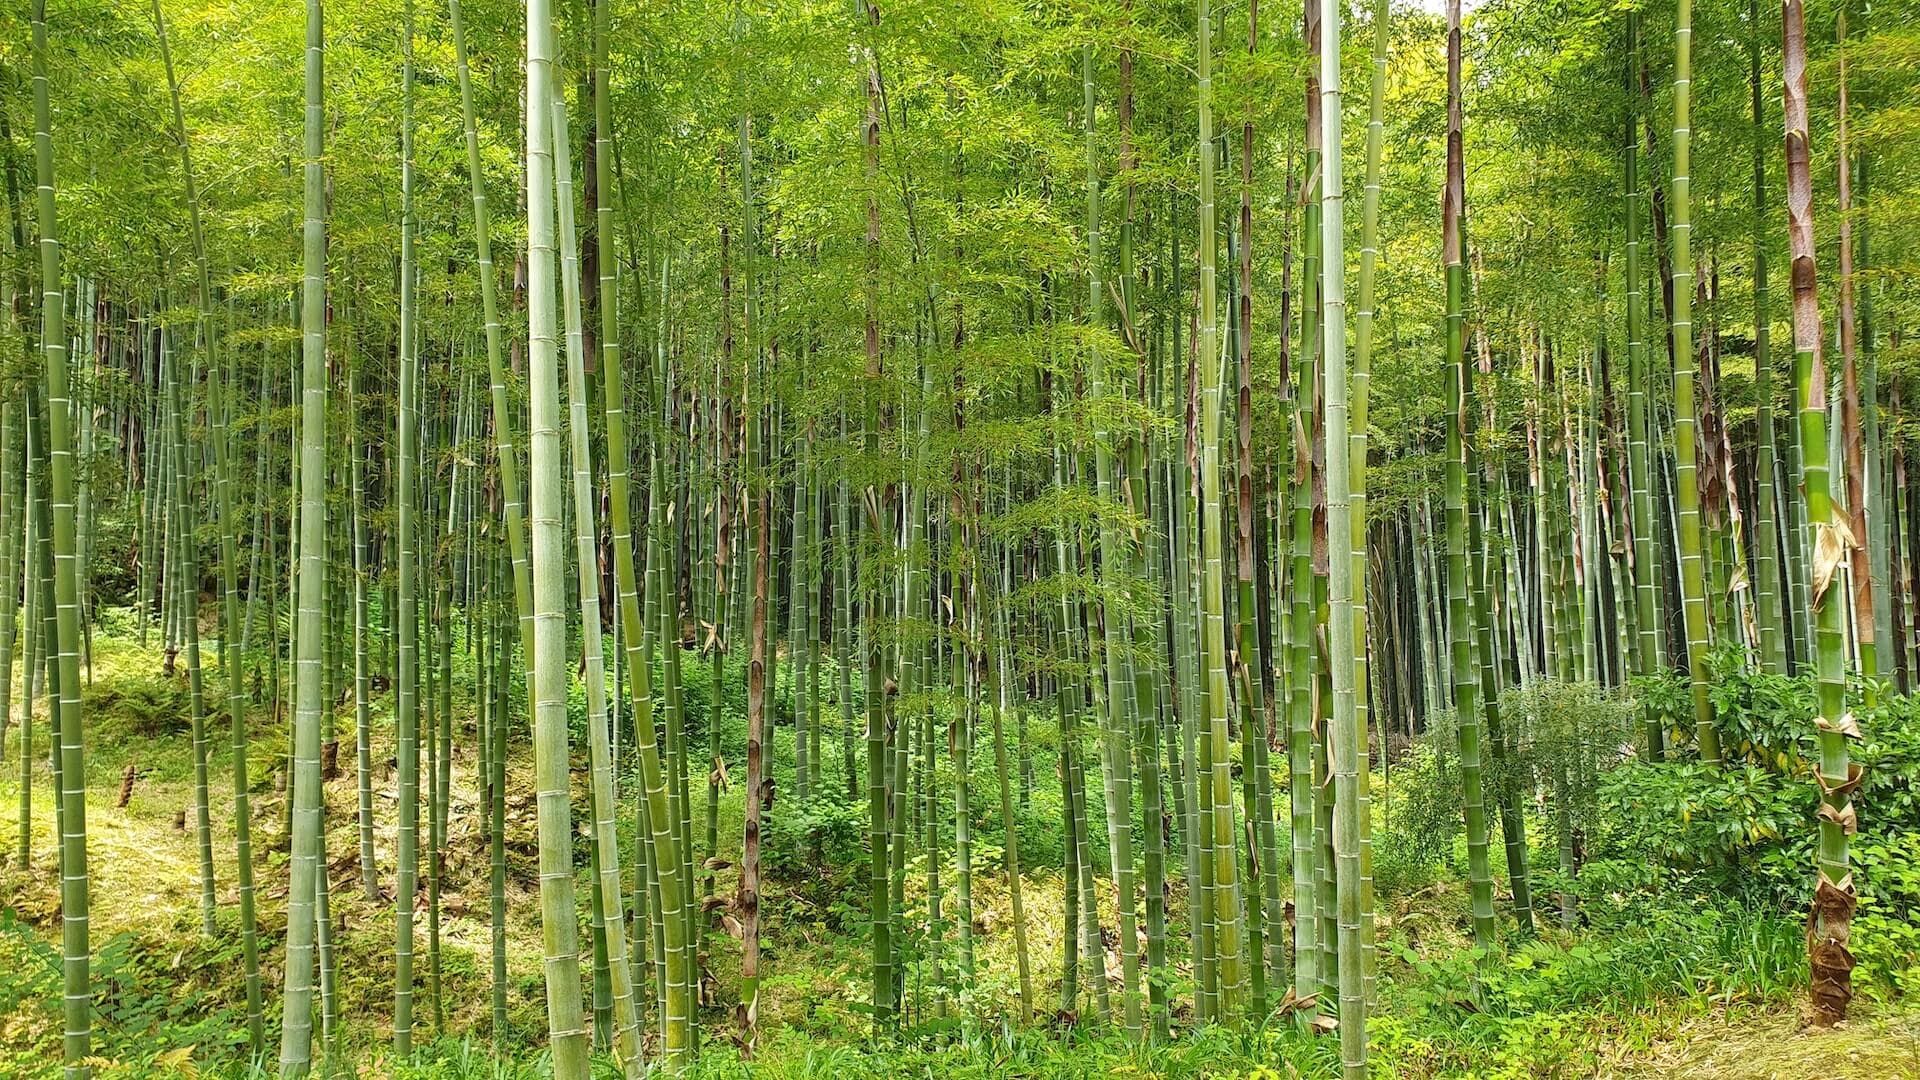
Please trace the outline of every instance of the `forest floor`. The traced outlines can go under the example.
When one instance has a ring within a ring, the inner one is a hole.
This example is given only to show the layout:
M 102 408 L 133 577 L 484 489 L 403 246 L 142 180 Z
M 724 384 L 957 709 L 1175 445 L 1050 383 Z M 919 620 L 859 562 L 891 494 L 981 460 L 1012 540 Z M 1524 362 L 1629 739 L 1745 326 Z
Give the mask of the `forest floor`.
M 1721 1080 L 1793 1080 L 1797 1078 L 1907 1078 L 1920 1076 L 1920 1012 L 1875 1011 L 1830 1031 L 1810 1028 L 1794 1008 L 1780 1008 L 1736 1017 L 1723 1012 L 1684 1022 L 1676 1032 L 1648 1047 L 1644 1055 L 1623 1064 L 1616 1075 L 1636 1077 L 1712 1077 Z
M 1632 964 L 1632 953 L 1558 930 L 1508 958 L 1498 1009 L 1466 1005 L 1465 889 L 1448 879 L 1383 905 L 1382 1008 L 1372 1028 L 1382 1076 L 1809 1078 L 1857 1080 L 1920 1076 L 1920 1007 L 1864 997 L 1853 1021 L 1835 1030 L 1811 1030 L 1800 1017 L 1798 984 L 1696 979 L 1696 991 L 1635 998 L 1609 989 L 1609 965 Z M 220 679 L 208 678 L 211 835 L 217 904 L 213 936 L 202 933 L 189 701 L 184 675 L 163 677 L 157 649 L 124 632 L 95 636 L 93 684 L 88 688 L 88 835 L 100 1077 L 236 1074 L 244 1016 L 234 877 L 229 729 L 218 708 Z M 1287 1023 L 1254 1035 L 1194 1032 L 1147 1054 L 1090 1024 L 956 1034 L 923 1008 L 917 1046 L 864 1050 L 864 951 L 858 893 L 836 872 L 777 873 L 766 892 L 762 1052 L 751 1076 L 1060 1076 L 1271 1077 L 1331 1075 L 1334 1039 L 1305 1036 Z M 471 732 L 457 723 L 440 935 L 444 1014 L 437 1023 L 423 976 L 422 1027 L 451 1033 L 426 1054 L 437 1065 L 398 1069 L 378 1057 L 391 1032 L 394 819 L 389 696 L 383 694 L 372 726 L 377 899 L 360 887 L 351 705 L 340 711 L 340 777 L 328 784 L 328 850 L 343 1032 L 367 1076 L 514 1076 L 469 1061 L 491 1035 L 487 858 L 473 798 Z M 58 1062 L 58 888 L 44 708 L 35 716 L 30 867 L 18 866 L 19 762 L 15 730 L 7 730 L 0 791 L 0 1075 L 51 1075 Z M 516 742 L 508 805 L 508 946 L 511 1040 L 521 1046 L 540 1043 L 544 1028 L 529 752 Z M 249 754 L 269 1027 L 277 1010 L 286 881 L 285 798 L 279 784 L 288 727 L 257 708 Z M 997 1012 L 1016 999 L 1010 910 L 996 844 L 979 844 L 973 885 L 978 972 L 969 1000 Z M 1038 1008 L 1047 1013 L 1057 996 L 1064 892 L 1057 867 L 1023 875 Z M 708 1038 L 717 1044 L 701 1071 L 747 1076 L 726 1042 L 738 961 L 735 943 L 716 929 L 709 937 Z M 738 849 L 738 787 L 721 799 L 720 851 Z M 430 968 L 424 883 L 416 926 L 420 970 Z M 774 753 L 791 755 L 790 729 L 781 729 Z M 731 869 L 719 870 L 715 889 L 731 890 Z M 118 806 L 131 768 L 131 796 Z

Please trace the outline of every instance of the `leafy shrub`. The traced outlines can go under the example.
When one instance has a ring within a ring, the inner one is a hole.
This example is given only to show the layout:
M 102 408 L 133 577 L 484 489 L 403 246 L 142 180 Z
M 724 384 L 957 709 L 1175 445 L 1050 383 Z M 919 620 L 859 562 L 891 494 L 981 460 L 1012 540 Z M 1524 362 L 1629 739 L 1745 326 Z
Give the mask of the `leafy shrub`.
M 1724 756 L 1728 761 L 1743 760 L 1780 772 L 1790 772 L 1804 764 L 1813 748 L 1817 696 L 1812 678 L 1806 674 L 1790 676 L 1765 672 L 1746 665 L 1739 652 L 1718 649 L 1708 658 L 1712 673 L 1709 692 Z
M 1819 805 L 1816 689 L 1810 674 L 1787 676 L 1755 670 L 1735 649 L 1715 652 L 1710 692 L 1726 762 L 1716 767 L 1676 754 L 1661 762 L 1631 760 L 1599 777 L 1593 862 L 1582 869 L 1583 894 L 1622 909 L 1658 891 L 1701 899 L 1730 898 L 1797 919 L 1811 892 Z M 1865 771 L 1854 799 L 1861 823 L 1849 850 L 1861 903 L 1852 943 L 1867 983 L 1901 992 L 1920 983 L 1920 842 L 1920 702 L 1888 692 L 1868 707 L 1865 683 L 1854 680 L 1847 701 L 1864 733 L 1848 749 Z M 1678 680 L 1661 677 L 1636 683 L 1644 707 L 1659 708 Z
M 1630 695 L 1637 705 L 1646 715 L 1660 721 L 1670 747 L 1676 743 L 1676 735 L 1683 731 L 1691 732 L 1690 722 L 1682 729 L 1676 729 L 1675 724 L 1683 717 L 1691 720 L 1692 704 L 1689 684 L 1676 670 L 1662 669 L 1645 676 L 1634 676 L 1629 681 Z
M 767 819 L 767 836 L 762 848 L 768 873 L 798 886 L 847 874 L 865 864 L 867 836 L 867 806 L 848 801 L 843 793 L 830 787 L 803 805 L 796 799 L 783 801 Z
M 1382 833 L 1373 843 L 1373 881 L 1376 892 L 1383 897 L 1404 897 L 1431 886 L 1437 878 L 1437 861 L 1423 842 L 1400 829 L 1392 829 Z
M 1452 858 L 1456 839 L 1463 829 L 1454 729 L 1450 713 L 1434 717 L 1427 733 L 1388 770 L 1388 780 L 1377 793 L 1383 825 L 1374 839 L 1376 888 L 1384 895 L 1402 895 L 1430 883 L 1437 868 Z
M 1598 835 L 1601 857 L 1619 858 L 1686 871 L 1713 871 L 1720 886 L 1733 891 L 1736 878 L 1748 880 L 1755 869 L 1763 873 L 1770 891 L 1791 890 L 1791 882 L 1778 880 L 1781 872 L 1803 875 L 1811 860 L 1795 862 L 1790 870 L 1775 855 L 1799 856 L 1812 841 L 1812 805 L 1807 800 L 1811 788 L 1754 765 L 1718 767 L 1694 761 L 1638 762 L 1609 772 L 1601 781 L 1598 797 L 1606 809 Z
M 1852 931 L 1851 946 L 1857 962 L 1856 974 L 1869 989 L 1886 989 L 1898 994 L 1910 994 L 1920 990 L 1920 926 L 1903 919 L 1889 918 L 1863 904 L 1863 909 L 1856 914 Z

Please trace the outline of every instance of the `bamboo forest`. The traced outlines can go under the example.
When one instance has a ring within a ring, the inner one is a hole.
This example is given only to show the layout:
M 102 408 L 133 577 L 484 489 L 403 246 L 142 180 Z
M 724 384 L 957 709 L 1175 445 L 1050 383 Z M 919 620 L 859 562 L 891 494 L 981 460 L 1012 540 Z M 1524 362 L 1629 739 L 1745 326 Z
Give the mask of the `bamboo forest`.
M 1731 1077 L 1920 1077 L 1920 511 L 1920 422 L 1920 74 L 1919 0 L 459 0 L 0 0 L 0 1002 L 0 1077 L 422 1080 Z

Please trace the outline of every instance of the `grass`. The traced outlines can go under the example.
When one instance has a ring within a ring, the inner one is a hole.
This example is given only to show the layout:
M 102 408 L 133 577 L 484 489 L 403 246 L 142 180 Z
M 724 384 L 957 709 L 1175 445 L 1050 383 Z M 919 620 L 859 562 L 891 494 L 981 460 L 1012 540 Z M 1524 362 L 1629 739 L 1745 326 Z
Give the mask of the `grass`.
M 1797 927 L 1763 913 L 1711 908 L 1646 909 L 1569 934 L 1551 928 L 1479 964 L 1469 947 L 1464 886 L 1445 869 L 1411 895 L 1380 898 L 1380 1005 L 1369 1026 L 1379 1077 L 1884 1077 L 1920 1075 L 1920 1015 L 1892 1003 L 1867 1005 L 1846 1029 L 1804 1031 L 1796 1008 L 1803 964 Z M 861 871 L 859 810 L 825 799 L 805 813 L 779 802 L 768 848 L 787 857 L 768 880 L 759 1054 L 746 1064 L 726 1038 L 739 958 L 731 937 L 709 934 L 705 1051 L 692 1075 L 703 1078 L 1026 1077 L 1317 1077 L 1337 1074 L 1334 1042 L 1281 1019 L 1262 1027 L 1195 1029 L 1179 1014 L 1173 1042 L 1138 1046 L 1101 1025 L 1056 1018 L 1064 887 L 1056 865 L 1029 865 L 1024 881 L 1038 1010 L 1046 1022 L 1018 1028 L 1010 908 L 998 859 L 1004 833 L 995 813 L 976 832 L 974 895 L 979 978 L 951 991 L 970 1024 L 939 1019 L 924 963 L 908 979 L 921 1004 L 904 1033 L 873 1041 L 863 1009 L 867 976 L 861 892 L 845 887 Z M 196 843 L 175 821 L 193 800 L 184 679 L 160 676 L 158 650 L 119 632 L 95 636 L 94 681 L 88 692 L 89 823 L 100 1077 L 248 1076 L 233 884 L 228 750 L 224 718 L 213 720 L 212 800 L 220 933 L 210 939 L 199 931 Z M 487 860 L 473 819 L 471 734 L 458 723 L 443 930 L 445 1025 L 437 1030 L 423 991 L 421 1050 L 409 1063 L 388 1060 L 393 900 L 361 895 L 348 708 L 341 715 L 343 777 L 328 786 L 328 846 L 341 975 L 338 1071 L 361 1076 L 515 1080 L 542 1075 L 544 1022 L 529 757 L 519 741 L 509 771 L 509 1054 L 493 1056 L 488 977 Z M 13 739 L 0 774 L 0 901 L 0 1075 L 52 1076 L 58 1056 L 58 901 L 43 715 L 36 722 L 34 864 L 13 864 L 19 764 Z M 265 979 L 278 986 L 285 889 L 284 797 L 275 786 L 288 732 L 258 708 L 251 743 Z M 376 839 L 382 883 L 390 883 L 393 842 L 390 695 L 378 696 L 374 716 Z M 1043 854 L 1059 796 L 1043 774 L 1020 828 Z M 738 850 L 738 787 L 722 796 L 720 851 Z M 791 791 L 791 727 L 777 729 L 774 753 L 783 793 Z M 827 787 L 838 787 L 835 711 L 828 709 Z M 909 874 L 908 911 L 924 900 L 923 863 Z M 113 805 L 128 765 L 139 772 L 128 807 Z M 994 806 L 990 773 L 976 778 L 976 808 Z M 728 895 L 734 871 L 720 870 L 714 888 Z M 688 684 L 705 686 L 705 668 L 689 665 Z M 459 710 L 469 692 L 461 672 L 453 694 Z M 953 883 L 951 838 L 941 880 Z M 937 777 L 945 799 L 954 778 Z

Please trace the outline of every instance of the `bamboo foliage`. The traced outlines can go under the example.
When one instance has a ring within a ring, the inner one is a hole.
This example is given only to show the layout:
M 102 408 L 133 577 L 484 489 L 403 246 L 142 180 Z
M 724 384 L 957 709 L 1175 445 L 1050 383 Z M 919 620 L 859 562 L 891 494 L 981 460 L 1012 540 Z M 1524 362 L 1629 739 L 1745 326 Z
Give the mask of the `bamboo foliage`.
M 626 1076 L 694 1068 L 702 1033 L 772 1057 L 809 929 L 794 914 L 853 879 L 859 998 L 878 1038 L 1049 1014 L 1147 1045 L 1288 1016 L 1302 1039 L 1337 1032 L 1342 1076 L 1366 1076 L 1379 1030 L 1372 831 L 1407 838 L 1396 786 L 1413 741 L 1454 793 L 1475 959 L 1498 960 L 1500 895 L 1526 938 L 1551 880 L 1563 932 L 1580 935 L 1581 819 L 1602 771 L 1687 758 L 1791 774 L 1711 705 L 1708 660 L 1817 679 L 1819 830 L 1809 944 L 1816 1018 L 1837 1022 L 1851 1003 L 1855 739 L 1916 669 L 1900 352 L 1873 325 L 1905 314 L 1895 258 L 1868 249 L 1906 175 L 1884 172 L 1883 64 L 1861 76 L 1859 25 L 1831 40 L 1838 231 L 1832 341 L 1819 339 L 1810 69 L 1800 0 L 1782 4 L 1795 399 L 1782 437 L 1774 397 L 1769 171 L 1759 139 L 1733 185 L 1707 150 L 1765 129 L 1768 58 L 1757 0 L 1747 4 L 1746 100 L 1695 73 L 1691 0 L 1674 8 L 1672 127 L 1662 121 L 1666 55 L 1641 57 L 1642 10 L 1551 28 L 1508 8 L 1394 25 L 1384 0 L 1357 16 L 1373 29 L 1364 133 L 1350 131 L 1347 7 L 1304 0 L 1297 26 L 1247 5 L 1246 52 L 1214 53 L 1224 11 L 1121 5 L 1047 37 L 1031 12 L 1008 15 L 988 59 L 862 2 L 825 21 L 768 8 L 691 37 L 681 8 L 525 5 L 523 91 L 495 83 L 521 40 L 447 0 L 450 59 L 416 39 L 412 0 L 352 42 L 386 72 L 329 112 L 323 11 L 306 4 L 298 296 L 234 200 L 257 186 L 212 108 L 252 110 L 181 79 L 224 16 L 151 26 L 171 119 L 156 134 L 181 235 L 129 256 L 102 240 L 99 207 L 125 171 L 89 161 L 89 184 L 57 192 L 52 122 L 99 99 L 62 85 L 107 46 L 52 26 L 33 4 L 31 194 L 24 199 L 2 107 L 7 254 L 0 289 L 21 362 L 0 365 L 0 725 L 19 729 L 18 863 L 37 855 L 61 891 L 68 1076 L 110 1041 L 91 1029 L 84 743 L 97 628 L 117 662 L 120 615 L 180 689 L 183 894 L 216 945 L 239 907 L 236 966 L 256 1055 L 278 1014 L 282 1074 L 335 1068 L 366 1017 L 363 919 L 392 903 L 391 1046 L 368 1051 L 401 1069 L 487 1002 L 496 1057 L 513 1056 L 517 850 L 537 861 L 548 1050 L 556 1077 L 584 1080 L 601 1054 Z M 1600 87 L 1592 107 L 1525 129 L 1506 108 L 1515 43 L 1577 46 L 1538 85 Z M 1445 48 L 1445 142 L 1423 157 L 1410 118 L 1440 87 L 1388 53 L 1393 40 Z M 1591 692 L 1632 711 L 1632 734 L 1560 731 L 1559 701 Z M 326 795 L 351 701 L 355 773 L 329 864 Z M 1407 237 L 1397 187 L 1439 181 L 1441 229 Z M 488 179 L 524 179 L 497 254 Z M 471 238 L 442 181 L 454 139 L 464 151 Z M 1159 35 L 1192 18 L 1192 97 Z M 284 967 L 262 975 L 261 932 L 285 911 Z M 399 150 L 363 131 L 370 100 L 393 114 Z M 1516 143 L 1539 139 L 1538 175 L 1513 181 Z M 1347 206 L 1357 148 L 1365 148 L 1358 235 Z M 724 56 L 733 89 L 687 72 Z M 211 788 L 231 761 L 231 826 Z M 510 152 L 493 145 L 504 116 L 523 125 Z

